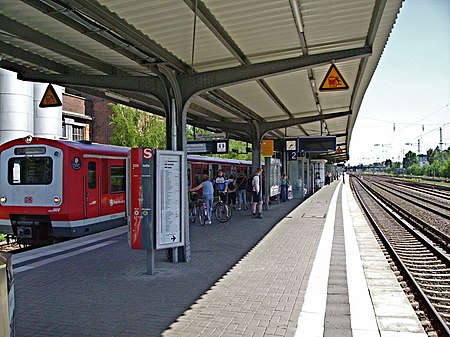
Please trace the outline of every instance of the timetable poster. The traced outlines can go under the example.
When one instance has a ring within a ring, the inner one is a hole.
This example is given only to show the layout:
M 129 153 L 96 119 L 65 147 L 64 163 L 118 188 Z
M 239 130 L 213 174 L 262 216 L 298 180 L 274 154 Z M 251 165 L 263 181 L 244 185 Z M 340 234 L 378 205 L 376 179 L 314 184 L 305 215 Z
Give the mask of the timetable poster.
M 156 176 L 157 188 L 156 203 L 157 249 L 162 248 L 168 248 L 184 245 L 183 231 L 183 220 L 184 208 L 183 195 L 185 183 L 184 178 L 184 153 L 180 151 L 157 151 L 156 160 Z

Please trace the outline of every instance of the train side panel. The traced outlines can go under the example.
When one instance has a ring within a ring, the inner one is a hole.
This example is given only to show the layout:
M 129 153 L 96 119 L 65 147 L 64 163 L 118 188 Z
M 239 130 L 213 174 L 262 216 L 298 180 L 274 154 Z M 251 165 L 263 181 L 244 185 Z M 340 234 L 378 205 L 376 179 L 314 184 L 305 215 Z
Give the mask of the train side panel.
M 125 212 L 125 157 L 106 156 L 99 153 L 91 153 L 70 149 L 65 169 L 64 182 L 64 192 L 72 202 L 64 204 L 64 211 L 59 215 L 55 215 L 53 228 L 56 237 L 77 237 L 116 227 L 126 223 Z M 65 209 L 66 205 L 71 209 Z M 74 161 L 76 164 L 74 169 Z
M 103 146 L 34 138 L 28 144 L 23 139 L 10 142 L 0 147 L 0 229 L 2 233 L 13 234 L 26 243 L 38 243 L 60 238 L 77 237 L 125 224 L 125 160 L 128 149 Z
M 0 146 L 0 233 L 15 235 L 21 242 L 34 244 L 61 238 L 77 237 L 126 224 L 125 200 L 126 162 L 129 148 L 104 145 L 27 137 L 8 142 Z M 249 173 L 251 162 L 199 156 L 188 156 L 188 170 L 190 187 L 197 186 L 201 181 L 203 174 L 207 173 L 213 180 L 219 168 L 225 170 L 227 174 Z

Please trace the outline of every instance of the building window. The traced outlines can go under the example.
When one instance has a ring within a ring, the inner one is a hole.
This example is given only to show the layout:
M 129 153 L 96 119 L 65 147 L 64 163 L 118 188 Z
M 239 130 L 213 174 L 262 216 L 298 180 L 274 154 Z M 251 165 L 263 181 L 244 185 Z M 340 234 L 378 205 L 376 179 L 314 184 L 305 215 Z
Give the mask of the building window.
M 64 118 L 63 125 L 63 129 L 62 136 L 66 139 L 76 141 L 84 140 L 85 138 L 85 132 L 86 124 L 77 122 L 74 119 L 70 118 Z
M 73 125 L 72 134 L 72 140 L 76 141 L 83 140 L 84 140 L 84 127 L 80 127 L 80 126 Z

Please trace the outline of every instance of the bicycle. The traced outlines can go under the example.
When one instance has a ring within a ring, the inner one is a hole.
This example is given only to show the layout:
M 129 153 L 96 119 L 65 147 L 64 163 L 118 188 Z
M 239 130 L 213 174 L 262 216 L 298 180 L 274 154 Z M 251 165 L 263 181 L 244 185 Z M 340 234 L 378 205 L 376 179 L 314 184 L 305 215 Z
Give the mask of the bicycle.
M 215 217 L 218 221 L 223 223 L 226 222 L 231 219 L 232 215 L 232 208 L 227 204 L 223 201 L 219 192 L 218 200 L 213 207 L 213 213 Z M 226 199 L 226 193 L 225 195 L 225 201 Z
M 190 217 L 192 223 L 195 223 L 197 217 L 198 217 L 200 225 L 204 226 L 207 220 L 207 209 L 206 202 L 203 201 L 198 199 L 198 193 L 194 192 L 189 192 L 190 205 L 189 208 L 189 219 Z

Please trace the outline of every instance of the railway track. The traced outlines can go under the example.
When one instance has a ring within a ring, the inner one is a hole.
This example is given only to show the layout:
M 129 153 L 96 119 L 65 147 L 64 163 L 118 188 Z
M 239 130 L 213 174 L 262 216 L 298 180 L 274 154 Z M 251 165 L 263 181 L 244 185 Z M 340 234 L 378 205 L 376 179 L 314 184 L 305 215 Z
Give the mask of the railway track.
M 434 196 L 429 196 L 425 199 L 424 195 L 418 196 L 403 189 L 399 190 L 398 186 L 380 183 L 379 179 L 370 178 L 364 177 L 362 182 L 372 190 L 376 195 L 382 199 L 399 213 L 415 222 L 417 226 L 421 227 L 439 238 L 443 244 L 450 242 L 450 202 L 441 198 L 439 199 Z
M 389 182 L 398 186 L 401 187 L 405 188 L 425 194 L 428 196 L 432 196 L 440 199 L 449 200 L 450 202 L 450 190 L 440 187 L 433 185 L 427 185 L 421 184 L 423 185 L 407 183 L 409 184 L 407 184 L 400 182 L 402 181 L 394 180 L 390 180 Z
M 371 190 L 371 186 L 366 186 L 364 182 L 353 177 L 350 182 L 354 192 L 369 220 L 377 236 L 399 273 L 401 279 L 405 281 L 412 294 L 411 298 L 419 317 L 424 322 L 428 321 L 421 316 L 422 310 L 431 324 L 423 324 L 429 334 L 434 330 L 439 336 L 450 336 L 450 240 L 444 233 L 438 234 L 428 230 L 423 230 L 424 226 L 410 219 L 415 217 L 409 217 L 405 210 L 402 214 L 392 207 L 392 203 L 376 191 Z

